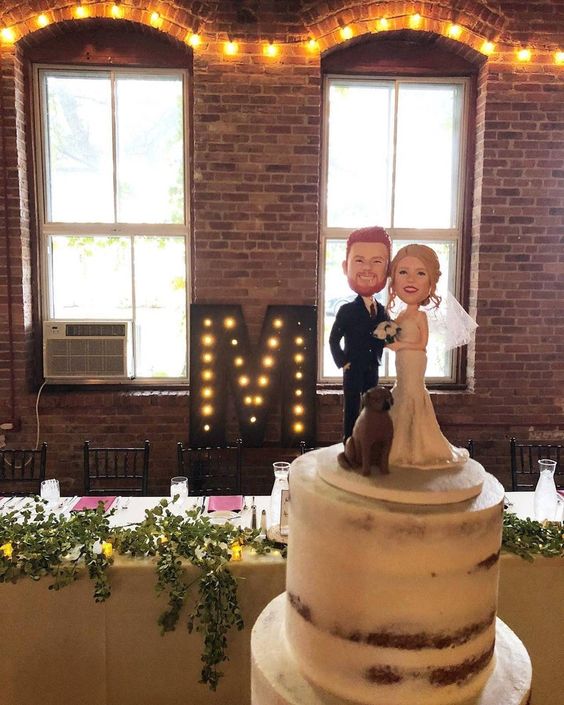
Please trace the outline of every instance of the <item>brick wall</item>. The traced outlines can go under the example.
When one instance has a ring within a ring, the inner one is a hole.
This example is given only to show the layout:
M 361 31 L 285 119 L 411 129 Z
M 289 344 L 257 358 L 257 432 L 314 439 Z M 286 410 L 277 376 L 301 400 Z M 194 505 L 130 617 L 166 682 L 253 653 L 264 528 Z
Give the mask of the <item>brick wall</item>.
M 562 4 L 554 2 L 487 3 L 462 2 L 466 27 L 507 45 L 484 65 L 479 76 L 474 197 L 472 220 L 470 305 L 480 324 L 475 344 L 469 352 L 469 391 L 432 393 L 439 420 L 447 436 L 460 444 L 473 437 L 478 460 L 507 483 L 509 479 L 509 436 L 562 439 L 564 407 L 562 285 L 564 278 L 564 88 L 564 67 L 554 65 L 550 55 L 554 48 L 564 49 Z M 242 304 L 251 334 L 256 340 L 267 303 L 314 304 L 317 294 L 319 184 L 321 127 L 320 60 L 297 43 L 289 45 L 275 62 L 263 56 L 260 39 L 295 40 L 317 36 L 324 51 L 338 43 L 339 20 L 364 22 L 382 14 L 382 3 L 296 2 L 294 14 L 273 1 L 261 3 L 257 23 L 240 23 L 235 2 L 184 2 L 185 11 L 170 6 L 160 33 L 143 24 L 142 32 L 173 44 L 198 23 L 206 40 L 193 59 L 192 300 L 202 303 L 232 302 Z M 0 137 L 0 421 L 21 419 L 21 429 L 7 433 L 8 445 L 35 444 L 39 332 L 33 322 L 37 299 L 32 197 L 27 173 L 29 138 L 25 121 L 22 63 L 26 48 L 53 35 L 69 41 L 81 24 L 70 20 L 71 5 L 52 11 L 59 23 L 35 32 L 29 7 L 14 1 L 4 16 L 14 22 L 23 38 L 15 47 L 0 43 L 1 108 Z M 151 490 L 158 491 L 175 471 L 175 443 L 188 437 L 188 391 L 75 389 L 67 391 L 44 387 L 39 404 L 40 438 L 49 444 L 49 472 L 64 481 L 65 492 L 81 491 L 81 444 L 87 438 L 101 444 L 139 443 L 146 437 L 153 441 Z M 318 443 L 327 444 L 340 438 L 341 394 L 330 390 L 318 391 Z M 268 488 L 273 449 L 248 454 L 246 488 L 258 492 Z M 529 65 L 515 64 L 513 43 L 524 38 L 541 48 Z M 418 7 L 438 32 L 449 16 L 441 3 L 427 2 Z M 222 53 L 222 42 L 230 33 L 242 43 L 240 55 L 230 58 Z M 388 16 L 408 12 L 410 3 L 385 3 Z M 140 24 L 126 22 L 114 32 L 139 32 Z M 139 7 L 130 19 L 140 23 L 147 21 Z M 275 420 L 268 426 L 274 443 Z

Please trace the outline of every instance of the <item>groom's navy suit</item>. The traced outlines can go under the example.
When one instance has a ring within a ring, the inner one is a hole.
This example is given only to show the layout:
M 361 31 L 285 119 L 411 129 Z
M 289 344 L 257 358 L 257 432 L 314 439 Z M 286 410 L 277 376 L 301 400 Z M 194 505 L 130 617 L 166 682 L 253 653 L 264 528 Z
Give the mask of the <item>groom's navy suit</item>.
M 331 352 L 336 365 L 341 368 L 350 362 L 350 367 L 343 372 L 344 414 L 344 441 L 351 435 L 354 424 L 359 413 L 362 393 L 378 384 L 378 370 L 385 342 L 376 338 L 372 334 L 379 323 L 389 319 L 384 307 L 374 299 L 377 314 L 372 318 L 360 294 L 355 300 L 339 307 L 329 338 Z M 344 350 L 341 346 L 341 341 L 344 337 Z

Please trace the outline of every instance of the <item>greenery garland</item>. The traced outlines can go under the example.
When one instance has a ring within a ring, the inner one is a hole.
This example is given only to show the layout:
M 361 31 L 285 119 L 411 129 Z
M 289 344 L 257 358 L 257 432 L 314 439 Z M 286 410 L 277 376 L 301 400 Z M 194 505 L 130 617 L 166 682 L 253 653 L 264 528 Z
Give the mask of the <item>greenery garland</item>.
M 201 682 L 215 690 L 222 675 L 219 665 L 226 660 L 227 638 L 231 628 L 242 629 L 244 625 L 237 597 L 237 582 L 229 570 L 229 563 L 243 544 L 260 553 L 270 552 L 275 546 L 285 558 L 285 548 L 260 537 L 259 531 L 238 528 L 230 524 L 215 525 L 197 509 L 187 511 L 183 516 L 171 511 L 169 501 L 163 498 L 155 508 L 146 510 L 142 523 L 121 527 L 110 527 L 109 518 L 115 510 L 106 513 L 102 502 L 93 510 L 73 512 L 69 516 L 46 511 L 46 503 L 37 498 L 33 507 L 0 515 L 0 582 L 16 582 L 23 577 L 38 580 L 44 577 L 52 578 L 49 589 L 58 590 L 78 579 L 85 568 L 94 585 L 94 600 L 103 602 L 112 594 L 106 569 L 113 564 L 115 552 L 133 557 L 154 557 L 156 564 L 156 591 L 167 595 L 167 606 L 158 619 L 162 634 L 175 629 L 191 588 L 196 584 L 198 596 L 186 622 L 188 630 L 201 632 L 203 639 Z M 564 535 L 562 524 L 524 520 L 511 513 L 504 513 L 502 549 L 531 561 L 535 555 L 551 557 L 564 555 Z M 199 576 L 191 583 L 185 582 L 185 560 L 199 568 Z

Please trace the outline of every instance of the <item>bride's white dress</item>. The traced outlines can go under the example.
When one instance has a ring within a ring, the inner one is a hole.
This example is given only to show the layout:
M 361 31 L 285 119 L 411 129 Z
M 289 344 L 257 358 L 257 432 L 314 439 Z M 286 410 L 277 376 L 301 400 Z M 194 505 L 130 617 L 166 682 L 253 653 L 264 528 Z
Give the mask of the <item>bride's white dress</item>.
M 425 351 L 401 350 L 396 354 L 396 382 L 392 390 L 394 403 L 390 411 L 394 429 L 394 435 L 389 460 L 391 466 L 429 470 L 461 467 L 469 458 L 468 450 L 452 446 L 440 430 L 429 394 L 425 386 L 425 374 L 427 359 Z M 401 332 L 398 337 L 399 341 L 416 343 L 420 335 L 418 327 L 414 320 L 407 318 L 400 321 Z

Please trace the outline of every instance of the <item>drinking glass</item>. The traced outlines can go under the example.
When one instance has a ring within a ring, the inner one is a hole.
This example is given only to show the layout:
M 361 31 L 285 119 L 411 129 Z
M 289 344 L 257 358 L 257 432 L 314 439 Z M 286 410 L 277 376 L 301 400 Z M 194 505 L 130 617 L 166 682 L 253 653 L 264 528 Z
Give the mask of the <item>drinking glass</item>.
M 173 501 L 174 497 L 178 495 L 179 497 L 178 502 L 184 502 L 188 496 L 188 478 L 184 476 L 177 476 L 172 478 L 171 479 L 170 492 L 170 496 Z
M 50 504 L 57 502 L 60 498 L 60 490 L 59 481 L 56 479 L 49 479 L 41 482 L 40 493 L 41 498 L 46 501 Z

